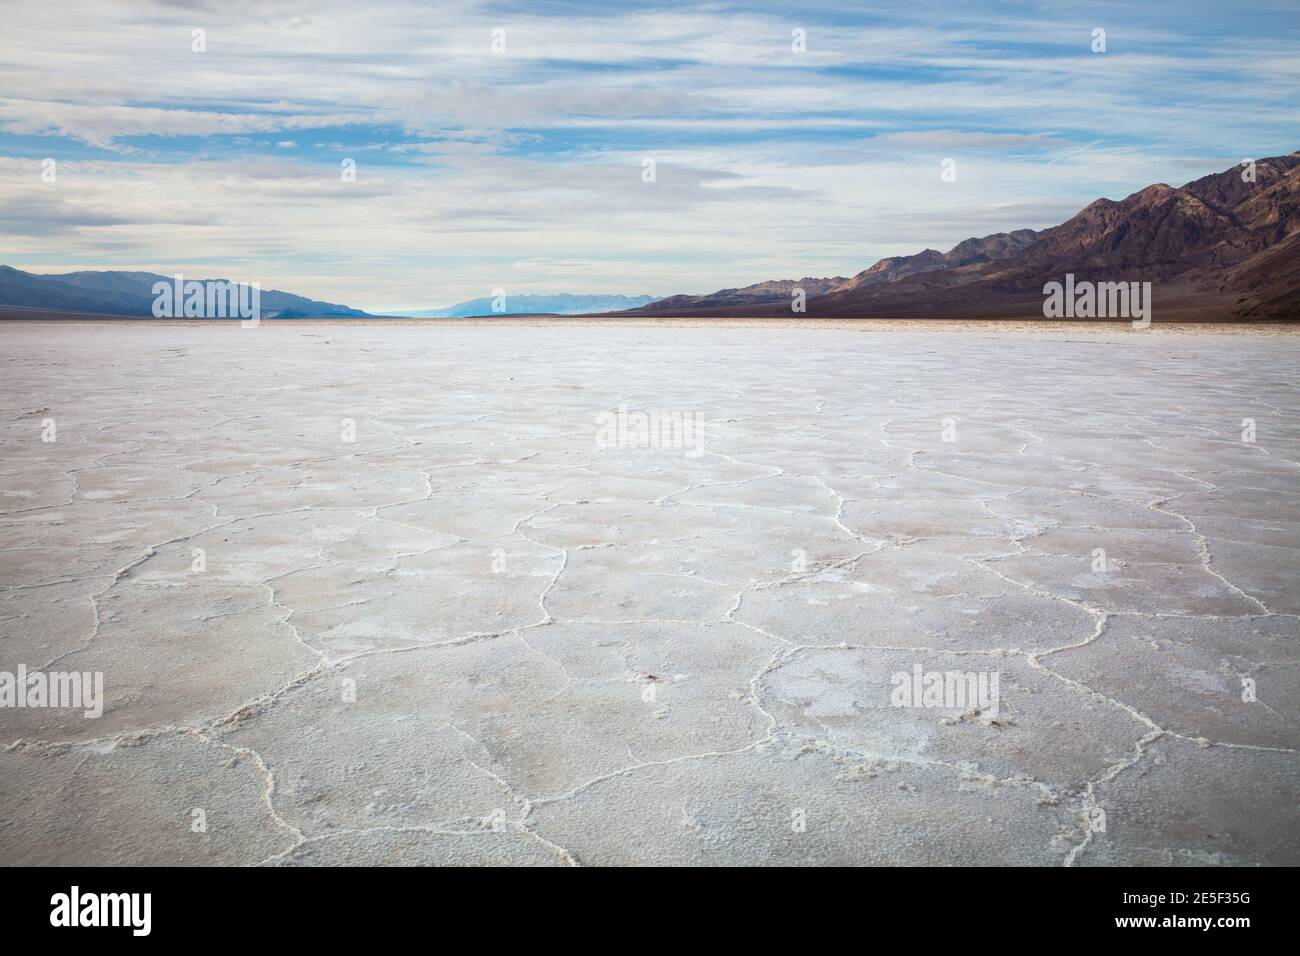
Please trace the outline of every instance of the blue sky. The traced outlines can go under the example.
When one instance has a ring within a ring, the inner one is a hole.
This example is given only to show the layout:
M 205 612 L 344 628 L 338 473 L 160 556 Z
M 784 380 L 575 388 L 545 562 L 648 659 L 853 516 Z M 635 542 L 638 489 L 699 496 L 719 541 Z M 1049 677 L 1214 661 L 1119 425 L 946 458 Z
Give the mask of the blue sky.
M 693 4 L 322 2 L 17 2 L 5 4 L 0 66 L 0 262 L 41 272 L 98 267 L 227 276 L 373 310 L 433 307 L 493 293 L 702 293 L 764 279 L 855 274 L 882 256 L 948 247 L 971 235 L 1058 223 L 1101 194 L 1117 199 L 1157 180 L 1177 184 L 1241 161 L 1300 149 L 1300 7 L 1295 2 L 1149 3 L 961 2 Z M 47 157 L 57 161 L 53 183 L 40 177 Z M 355 182 L 340 175 L 344 159 L 356 161 Z M 1096 28 L 1105 30 L 1105 53 L 1092 50 Z M 942 179 L 944 160 L 953 160 L 955 182 Z M 194 51 L 194 30 L 204 30 L 205 50 Z M 654 160 L 654 182 L 644 182 L 644 161 Z

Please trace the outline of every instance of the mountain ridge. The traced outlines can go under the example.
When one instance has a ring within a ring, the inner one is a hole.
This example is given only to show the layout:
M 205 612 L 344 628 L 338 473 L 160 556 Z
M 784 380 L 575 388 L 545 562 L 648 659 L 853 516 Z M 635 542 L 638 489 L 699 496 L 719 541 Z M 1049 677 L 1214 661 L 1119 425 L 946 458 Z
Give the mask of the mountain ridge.
M 654 316 L 774 316 L 791 314 L 793 290 L 803 289 L 808 316 L 1025 318 L 1041 316 L 1044 285 L 1072 273 L 1080 281 L 1151 281 L 1157 307 L 1166 318 L 1218 320 L 1300 318 L 1300 150 L 1254 162 L 1248 173 L 1240 164 L 1177 186 L 1153 183 L 1119 200 L 1097 198 L 1061 224 L 1041 230 L 1021 229 L 964 239 L 946 252 L 926 248 L 915 254 L 882 258 L 853 276 L 767 280 L 702 295 L 644 296 L 561 294 L 507 296 L 504 311 L 494 313 L 490 297 L 437 309 L 387 313 L 399 317 L 454 317 L 532 314 Z M 0 264 L 0 304 L 21 309 L 129 316 L 152 316 L 154 282 L 172 282 L 174 277 L 139 271 L 82 271 L 40 275 Z M 375 317 L 369 312 L 277 290 L 262 290 L 263 317 Z
M 807 277 L 800 279 L 768 280 L 743 287 L 719 290 L 713 293 L 698 295 L 676 295 L 657 300 L 643 307 L 643 311 L 654 312 L 687 308 L 709 308 L 721 305 L 755 305 L 773 302 L 790 302 L 790 291 L 796 288 L 803 288 L 806 296 L 819 295 L 846 280 L 842 276 L 828 278 Z
M 837 287 L 808 297 L 805 314 L 810 316 L 1027 318 L 1042 317 L 1043 285 L 1071 273 L 1083 281 L 1152 281 L 1156 307 L 1167 317 L 1212 320 L 1300 318 L 1300 152 L 1255 161 L 1252 181 L 1240 164 L 1175 187 L 1154 182 L 1120 200 L 1099 198 L 1059 225 L 1038 231 L 1021 230 L 962 241 L 945 254 L 929 248 L 915 255 L 882 259 Z M 749 305 L 723 301 L 706 308 L 659 308 L 657 315 L 766 316 L 790 314 L 789 299 Z
M 139 271 L 83 271 L 55 274 L 30 273 L 7 265 L 0 265 L 0 304 L 24 308 L 132 316 L 152 316 L 154 298 L 152 287 L 155 282 L 173 283 L 175 277 Z M 260 300 L 263 316 L 288 318 L 304 316 L 365 317 L 370 314 L 341 304 L 327 302 L 277 290 L 260 290 Z M 203 279 L 202 282 L 229 281 L 222 279 Z

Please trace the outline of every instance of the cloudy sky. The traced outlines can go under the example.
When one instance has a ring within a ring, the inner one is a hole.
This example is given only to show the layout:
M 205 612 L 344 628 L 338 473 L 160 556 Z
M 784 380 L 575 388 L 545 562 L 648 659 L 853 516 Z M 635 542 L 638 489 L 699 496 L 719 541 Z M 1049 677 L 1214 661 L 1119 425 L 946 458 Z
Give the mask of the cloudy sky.
M 771 278 L 854 274 L 882 256 L 949 247 L 967 236 L 1058 223 L 1098 196 L 1122 197 L 1152 182 L 1180 183 L 1238 162 L 1300 149 L 1300 8 L 1295 1 L 1138 3 L 988 2 L 641 3 L 304 0 L 182 2 L 9 0 L 0 13 L 0 262 L 33 271 L 132 269 L 241 279 L 375 311 L 439 306 L 492 293 L 696 293 Z M 1105 53 L 1092 51 L 1096 28 L 1105 29 Z M 54 182 L 42 181 L 45 159 L 56 160 Z M 941 177 L 946 159 L 954 160 L 955 182 Z M 347 159 L 355 161 L 355 182 L 343 180 Z

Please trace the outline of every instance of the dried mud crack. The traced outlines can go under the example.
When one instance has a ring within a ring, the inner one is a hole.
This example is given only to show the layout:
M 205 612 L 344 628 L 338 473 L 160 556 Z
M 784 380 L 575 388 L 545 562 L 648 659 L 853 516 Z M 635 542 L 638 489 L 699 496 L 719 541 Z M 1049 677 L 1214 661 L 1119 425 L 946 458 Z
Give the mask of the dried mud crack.
M 56 707 L 0 707 L 0 862 L 8 864 L 764 864 L 1267 865 L 1300 863 L 1300 507 L 1299 336 L 1103 333 L 728 328 L 343 326 L 308 345 L 312 326 L 264 323 L 259 329 L 8 324 L 0 331 L 0 670 L 102 672 L 103 715 Z M 925 672 L 998 675 L 997 710 L 895 705 L 896 675 Z M 698 419 L 699 447 L 631 447 L 597 441 L 599 416 L 619 408 Z

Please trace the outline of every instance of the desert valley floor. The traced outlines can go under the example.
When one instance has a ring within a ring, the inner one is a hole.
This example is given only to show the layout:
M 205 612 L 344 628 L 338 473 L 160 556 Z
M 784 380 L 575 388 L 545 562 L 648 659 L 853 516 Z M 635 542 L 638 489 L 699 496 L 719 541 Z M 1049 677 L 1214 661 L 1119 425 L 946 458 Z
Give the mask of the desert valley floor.
M 1300 864 L 1300 335 L 926 327 L 911 329 L 283 323 L 200 327 L 135 323 L 0 324 L 0 671 L 103 673 L 103 715 L 53 706 L 0 708 L 0 864 L 514 863 L 523 864 Z M 897 706 L 896 691 L 917 672 L 997 677 L 997 706 Z M 644 422 L 668 426 L 638 448 Z

